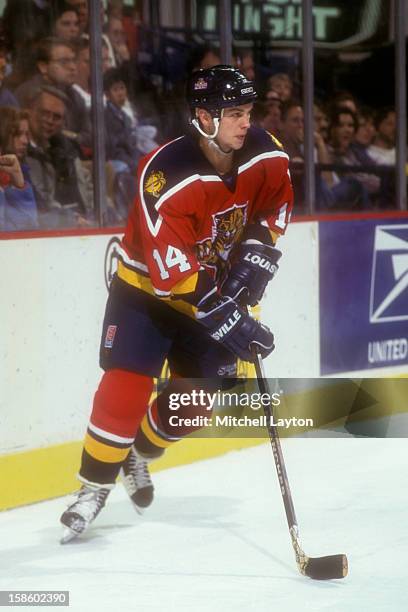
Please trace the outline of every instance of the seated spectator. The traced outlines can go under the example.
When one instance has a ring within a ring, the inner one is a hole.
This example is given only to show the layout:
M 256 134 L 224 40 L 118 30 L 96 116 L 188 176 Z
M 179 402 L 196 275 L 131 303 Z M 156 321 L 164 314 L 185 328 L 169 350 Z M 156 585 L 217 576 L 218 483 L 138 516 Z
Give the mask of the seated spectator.
M 205 45 L 196 46 L 192 49 L 187 67 L 187 72 L 189 73 L 195 70 L 212 67 L 221 63 L 219 52 L 214 46 L 207 44 Z
M 346 91 L 342 91 L 337 93 L 332 99 L 330 103 L 330 114 L 334 113 L 337 109 L 342 108 L 346 108 L 350 110 L 355 114 L 357 114 L 359 109 L 357 101 L 355 97 L 350 92 Z
M 364 150 L 353 143 L 358 127 L 357 115 L 345 107 L 340 107 L 331 115 L 330 132 L 330 154 L 332 163 L 347 166 L 372 166 L 372 161 Z M 339 198 L 336 204 L 353 208 L 370 208 L 378 195 L 380 184 L 379 177 L 374 174 L 362 172 L 345 173 L 337 172 L 342 179 L 343 192 L 338 189 Z
M 55 14 L 52 32 L 55 37 L 69 42 L 74 43 L 79 39 L 80 32 L 78 14 L 74 9 L 63 5 Z
M 35 44 L 42 38 L 49 35 L 53 11 L 53 2 L 50 0 L 7 0 L 2 19 L 5 36 L 6 47 L 11 50 L 11 54 L 13 67 L 13 71 L 8 80 L 8 87 L 14 90 L 21 82 L 27 79 L 31 69 L 31 64 L 32 50 Z
M 314 122 L 315 131 L 319 133 L 327 145 L 329 138 L 329 121 L 327 113 L 323 104 L 319 101 L 315 101 L 313 106 Z
M 375 122 L 376 134 L 372 143 L 368 148 L 368 154 L 377 164 L 386 165 L 396 165 L 396 150 L 395 146 L 396 138 L 396 115 L 395 110 L 391 107 L 387 107 L 379 110 L 375 117 Z
M 357 116 L 358 118 L 358 127 L 354 138 L 354 142 L 357 147 L 360 147 L 367 151 L 367 149 L 373 142 L 374 138 L 376 134 L 376 130 L 374 122 L 374 112 L 371 108 L 367 107 L 362 107 L 359 111 Z
M 120 70 L 115 68 L 110 70 L 105 74 L 104 81 L 104 89 L 107 100 L 105 115 L 106 149 L 106 159 L 113 163 L 116 171 L 120 172 L 124 171 L 133 173 L 141 154 L 137 151 L 135 135 L 130 118 L 123 108 L 127 98 L 127 90 Z
M 43 227 L 53 228 L 90 226 L 93 222 L 93 209 L 92 186 L 89 178 L 86 174 L 79 158 L 77 149 L 70 139 L 63 135 L 63 128 L 68 100 L 59 89 L 48 86 L 44 86 L 33 95 L 30 106 L 30 127 L 31 139 L 28 149 L 27 161 L 29 166 L 37 202 L 41 215 L 40 221 Z
M 272 89 L 277 92 L 282 102 L 289 100 L 293 94 L 293 83 L 291 79 L 288 74 L 282 73 L 277 73 L 267 79 L 267 90 Z
M 44 85 L 51 85 L 61 90 L 68 99 L 64 127 L 68 136 L 82 146 L 91 148 L 91 126 L 90 119 L 83 100 L 72 86 L 76 79 L 77 67 L 75 48 L 71 43 L 57 38 L 46 38 L 41 41 L 37 49 L 37 74 L 23 83 L 16 89 L 15 94 L 23 108 L 28 108 L 32 92 Z
M 104 29 L 107 37 L 112 48 L 114 61 L 113 66 L 116 67 L 120 67 L 125 62 L 130 60 L 130 54 L 126 40 L 126 36 L 123 25 L 122 20 L 114 16 L 110 15 L 105 28 Z
M 65 3 L 76 11 L 78 16 L 78 23 L 80 34 L 87 33 L 89 28 L 89 9 L 88 0 L 65 0 Z
M 234 53 L 235 59 L 234 65 L 246 76 L 248 80 L 256 81 L 255 64 L 252 49 L 245 49 L 240 49 Z
M 89 37 L 81 37 L 76 46 L 77 54 L 77 71 L 73 88 L 82 98 L 85 104 L 86 110 L 90 113 L 92 104 L 91 89 L 91 68 L 90 70 L 91 60 Z M 108 49 L 103 40 L 102 41 L 102 70 L 103 74 L 111 68 Z
M 10 90 L 5 87 L 3 83 L 6 76 L 7 66 L 7 53 L 5 48 L 0 46 L 0 107 L 6 106 L 11 107 L 18 107 L 19 103 L 14 95 Z
M 24 163 L 24 159 L 28 143 L 28 113 L 14 108 L 2 107 L 0 111 L 0 231 L 12 231 L 33 230 L 39 227 L 36 202 L 27 167 Z
M 125 5 L 123 0 L 108 0 L 107 5 L 107 13 L 108 17 L 113 16 L 121 20 L 125 32 L 127 45 L 131 57 L 135 57 L 138 50 L 139 26 L 140 28 L 141 22 L 140 13 L 135 3 Z
M 265 112 L 262 123 L 262 127 L 274 135 L 280 138 L 281 128 L 281 109 L 282 103 L 280 99 L 279 95 L 274 89 L 270 89 L 265 93 L 265 102 L 264 100 Z
M 24 174 L 28 167 L 25 162 L 25 158 L 29 141 L 29 111 L 17 109 L 12 107 L 4 107 L 0 109 L 0 146 L 3 153 L 10 154 L 15 154 L 18 158 Z
M 303 110 L 299 102 L 295 100 L 288 100 L 282 104 L 281 133 L 281 137 L 282 143 L 292 162 L 304 163 L 304 115 Z M 318 208 L 326 208 L 330 199 L 330 191 L 334 185 L 335 179 L 331 171 L 324 171 L 316 176 L 316 195 Z M 325 164 L 330 162 L 329 153 L 325 141 L 319 132 L 315 130 L 314 137 L 314 159 L 316 163 Z M 304 168 L 294 168 L 291 173 L 295 191 L 300 206 L 304 206 Z

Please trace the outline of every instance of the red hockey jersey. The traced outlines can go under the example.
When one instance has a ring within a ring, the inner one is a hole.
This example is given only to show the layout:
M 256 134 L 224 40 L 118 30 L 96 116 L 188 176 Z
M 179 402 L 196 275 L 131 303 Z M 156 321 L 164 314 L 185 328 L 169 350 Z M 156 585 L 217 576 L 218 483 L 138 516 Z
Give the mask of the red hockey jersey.
M 228 175 L 219 175 L 204 155 L 196 139 L 190 135 L 183 136 L 161 147 L 142 160 L 138 169 L 138 193 L 129 218 L 121 249 L 118 276 L 131 284 L 162 297 L 170 297 L 173 287 L 200 270 L 206 270 L 215 283 L 221 278 L 232 249 L 240 240 L 247 224 L 261 224 L 276 234 L 283 234 L 289 221 L 293 203 L 293 195 L 288 166 L 288 157 L 275 138 L 262 129 L 251 127 L 248 131 L 243 148 L 234 153 L 234 167 Z

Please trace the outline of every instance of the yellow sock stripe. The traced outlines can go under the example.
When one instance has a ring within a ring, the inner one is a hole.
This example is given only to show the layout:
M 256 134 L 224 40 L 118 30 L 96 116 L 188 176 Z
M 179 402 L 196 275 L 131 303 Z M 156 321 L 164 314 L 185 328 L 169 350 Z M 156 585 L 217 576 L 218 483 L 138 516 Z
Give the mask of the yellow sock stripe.
M 130 446 L 126 448 L 117 448 L 96 440 L 86 433 L 84 447 L 88 454 L 92 456 L 95 459 L 108 463 L 117 463 L 123 461 L 126 457 L 129 451 Z
M 145 414 L 141 423 L 141 429 L 147 439 L 155 445 L 160 448 L 167 448 L 174 443 L 170 441 L 164 440 L 155 433 L 151 427 L 147 417 Z

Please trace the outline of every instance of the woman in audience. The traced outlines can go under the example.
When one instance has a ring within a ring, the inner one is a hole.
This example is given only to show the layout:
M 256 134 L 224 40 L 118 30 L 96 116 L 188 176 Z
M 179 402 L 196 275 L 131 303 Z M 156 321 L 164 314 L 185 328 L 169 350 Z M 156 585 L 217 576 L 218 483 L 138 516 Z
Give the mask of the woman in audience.
M 78 39 L 80 34 L 78 13 L 74 9 L 68 6 L 69 7 L 62 7 L 55 16 L 52 35 L 60 39 L 75 43 Z
M 347 166 L 372 166 L 372 161 L 364 150 L 355 146 L 354 141 L 358 126 L 357 115 L 347 107 L 339 107 L 331 114 L 330 131 L 330 145 L 329 149 L 332 163 Z M 342 177 L 342 188 L 338 193 L 341 205 L 351 208 L 370 208 L 379 192 L 380 181 L 378 176 L 363 172 L 340 172 L 337 173 Z
M 27 167 L 24 161 L 29 140 L 28 121 L 28 112 L 3 106 L 0 110 L 0 231 L 7 231 L 31 230 L 39 228 L 37 206 Z

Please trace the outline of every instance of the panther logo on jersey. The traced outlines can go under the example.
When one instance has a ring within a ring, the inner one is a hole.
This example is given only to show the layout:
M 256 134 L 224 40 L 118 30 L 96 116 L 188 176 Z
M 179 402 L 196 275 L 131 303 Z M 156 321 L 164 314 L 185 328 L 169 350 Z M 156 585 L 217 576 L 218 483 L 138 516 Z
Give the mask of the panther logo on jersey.
M 153 197 L 158 198 L 160 193 L 166 184 L 166 179 L 162 171 L 152 171 L 151 173 L 145 182 L 144 188 L 146 192 L 153 196 Z
M 247 213 L 248 201 L 247 203 L 238 205 L 234 204 L 232 208 L 217 214 L 213 215 L 212 232 L 212 238 L 207 238 L 197 245 L 197 259 L 203 265 L 211 267 L 216 269 L 219 277 L 225 265 L 233 246 L 240 238 L 247 221 Z

